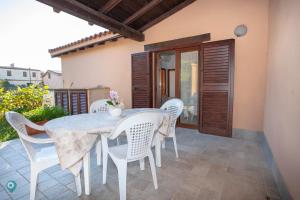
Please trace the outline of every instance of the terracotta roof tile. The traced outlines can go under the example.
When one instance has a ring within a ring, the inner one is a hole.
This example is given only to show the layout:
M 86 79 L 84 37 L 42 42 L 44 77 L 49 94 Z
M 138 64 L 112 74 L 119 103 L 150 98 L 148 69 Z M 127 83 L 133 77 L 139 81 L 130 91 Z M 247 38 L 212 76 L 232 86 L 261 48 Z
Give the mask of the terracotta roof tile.
M 92 40 L 105 36 L 111 34 L 115 34 L 111 31 L 105 31 L 103 32 L 102 32 L 89 36 L 68 44 L 61 46 L 58 47 L 53 49 L 49 49 L 49 53 L 52 53 L 56 51 L 61 50 L 65 48 L 68 48 L 73 46 L 76 45 Z

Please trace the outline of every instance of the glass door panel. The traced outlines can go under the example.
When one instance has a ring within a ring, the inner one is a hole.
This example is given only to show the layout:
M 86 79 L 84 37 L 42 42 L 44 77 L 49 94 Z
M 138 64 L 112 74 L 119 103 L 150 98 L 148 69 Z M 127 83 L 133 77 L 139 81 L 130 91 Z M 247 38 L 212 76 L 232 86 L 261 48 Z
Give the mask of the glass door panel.
M 176 55 L 175 51 L 168 51 L 164 52 L 161 52 L 157 54 L 157 63 L 156 74 L 157 80 L 156 85 L 157 83 L 156 98 L 156 106 L 159 107 L 166 101 L 171 98 L 176 96 L 175 95 L 175 65 L 176 65 L 175 61 Z
M 180 98 L 183 100 L 184 104 L 184 108 L 183 113 L 180 117 L 180 124 L 195 125 L 199 124 L 198 123 L 198 71 L 199 67 L 198 66 L 199 52 L 198 50 L 194 50 L 192 51 L 188 51 L 180 52 Z

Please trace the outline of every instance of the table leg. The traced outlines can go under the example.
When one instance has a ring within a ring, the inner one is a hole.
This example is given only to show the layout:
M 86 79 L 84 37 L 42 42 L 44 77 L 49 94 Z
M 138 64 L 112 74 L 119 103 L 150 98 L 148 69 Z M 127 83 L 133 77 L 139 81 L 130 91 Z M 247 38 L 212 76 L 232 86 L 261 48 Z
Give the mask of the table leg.
M 103 135 L 101 135 L 102 146 L 103 160 L 103 171 L 102 176 L 103 184 L 106 184 L 107 169 L 108 153 L 108 144 L 107 137 L 106 137 Z
M 75 178 L 75 182 L 77 194 L 78 197 L 81 196 L 82 192 L 81 181 L 80 172 Z
M 161 144 L 160 139 L 158 133 L 156 136 L 155 152 L 156 156 L 155 155 L 156 161 L 156 165 L 157 167 L 161 167 Z
M 85 192 L 86 195 L 89 195 L 90 193 L 90 152 L 88 152 L 83 158 L 84 176 Z

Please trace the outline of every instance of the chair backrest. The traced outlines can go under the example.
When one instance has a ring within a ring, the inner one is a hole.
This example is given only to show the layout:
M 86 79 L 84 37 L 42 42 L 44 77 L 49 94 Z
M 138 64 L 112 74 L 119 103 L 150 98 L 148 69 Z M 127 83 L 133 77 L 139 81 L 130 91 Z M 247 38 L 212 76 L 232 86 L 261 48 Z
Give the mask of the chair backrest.
M 158 112 L 141 112 L 143 113 L 138 113 L 130 116 L 120 121 L 112 133 L 112 137 L 115 138 L 123 132 L 125 132 L 127 137 L 128 144 L 127 155 L 127 160 L 132 161 L 141 159 L 148 155 L 148 151 L 150 151 L 154 133 L 157 130 L 161 123 L 163 118 L 162 114 Z
M 8 122 L 16 131 L 17 132 L 21 142 L 23 145 L 28 155 L 30 160 L 33 161 L 35 155 L 35 151 L 33 145 L 32 147 L 32 143 L 25 139 L 29 137 L 26 128 L 26 126 L 33 128 L 35 127 L 31 126 L 33 123 L 27 119 L 22 115 L 18 113 L 10 111 L 11 112 L 6 112 L 5 115 L 6 119 Z
M 108 99 L 103 99 L 95 101 L 91 104 L 90 109 L 90 111 L 88 112 L 92 113 L 103 112 L 107 112 L 109 108 L 107 103 Z
M 177 98 L 174 98 L 167 101 L 162 105 L 160 109 L 165 110 L 168 112 L 169 112 L 171 118 L 170 121 L 170 127 L 176 128 L 175 127 L 177 118 L 180 116 L 183 110 L 184 105 L 182 100 Z

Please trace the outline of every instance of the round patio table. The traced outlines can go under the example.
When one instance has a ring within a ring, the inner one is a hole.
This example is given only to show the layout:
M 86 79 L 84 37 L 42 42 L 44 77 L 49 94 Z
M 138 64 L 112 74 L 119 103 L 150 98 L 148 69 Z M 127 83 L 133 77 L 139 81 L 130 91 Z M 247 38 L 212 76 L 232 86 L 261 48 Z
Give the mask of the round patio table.
M 115 126 L 121 119 L 129 116 L 133 114 L 141 112 L 150 111 L 165 113 L 166 111 L 160 109 L 154 108 L 138 108 L 136 109 L 125 109 L 122 113 L 120 117 L 112 117 L 108 112 L 88 113 L 67 116 L 54 119 L 49 121 L 44 125 L 46 129 L 51 130 L 63 129 L 71 131 L 82 131 L 96 134 L 108 132 L 112 131 Z
M 93 134 L 99 134 L 110 133 L 121 119 L 137 113 L 146 111 L 166 113 L 166 111 L 160 109 L 152 108 L 143 108 L 139 109 L 127 109 L 123 111 L 121 117 L 112 117 L 108 112 L 90 113 L 81 114 L 68 116 L 63 117 L 54 119 L 49 121 L 44 125 L 45 129 L 51 131 L 55 132 L 55 130 L 62 129 L 69 131 L 82 132 Z M 84 181 L 85 185 L 85 192 L 88 196 L 90 193 L 90 153 L 88 152 L 83 158 Z M 161 159 L 160 140 L 156 138 L 155 149 L 156 165 L 161 168 Z

